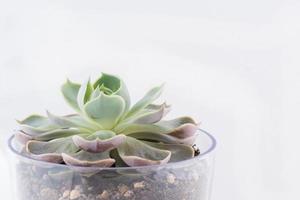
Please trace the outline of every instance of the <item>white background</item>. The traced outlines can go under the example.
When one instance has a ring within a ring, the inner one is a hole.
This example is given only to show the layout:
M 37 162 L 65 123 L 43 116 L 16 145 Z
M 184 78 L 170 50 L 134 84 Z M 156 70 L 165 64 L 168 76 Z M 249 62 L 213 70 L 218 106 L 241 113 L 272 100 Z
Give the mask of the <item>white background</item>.
M 60 115 L 69 110 L 60 95 L 59 88 L 67 76 L 76 81 L 83 81 L 90 75 L 95 78 L 101 71 L 118 74 L 126 81 L 134 99 L 141 97 L 145 91 L 154 85 L 167 82 L 164 98 L 173 106 L 172 116 L 189 114 L 200 120 L 204 128 L 213 134 L 218 140 L 218 147 L 216 169 L 212 200 L 293 200 L 300 199 L 299 188 L 300 177 L 299 122 L 299 63 L 300 1 L 259 0 L 245 1 L 238 0 L 166 1 L 109 1 L 105 3 L 98 1 L 61 0 L 43 1 L 0 0 L 0 127 L 1 131 L 0 162 L 0 183 L 1 199 L 10 199 L 10 179 L 5 140 L 16 126 L 14 119 L 21 119 L 31 113 L 42 113 L 47 109 Z

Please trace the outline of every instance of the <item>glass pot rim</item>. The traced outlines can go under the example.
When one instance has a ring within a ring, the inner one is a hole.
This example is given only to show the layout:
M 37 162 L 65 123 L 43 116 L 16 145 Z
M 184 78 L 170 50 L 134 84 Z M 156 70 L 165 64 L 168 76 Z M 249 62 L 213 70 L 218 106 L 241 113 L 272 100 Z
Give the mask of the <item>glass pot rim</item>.
M 15 136 L 14 135 L 10 136 L 7 142 L 8 143 L 8 147 L 13 154 L 20 160 L 28 163 L 31 162 L 32 164 L 49 166 L 54 167 L 69 168 L 73 169 L 75 168 L 79 170 L 111 170 L 113 171 L 118 170 L 144 170 L 148 169 L 150 170 L 154 168 L 162 168 L 173 167 L 187 164 L 194 161 L 198 161 L 203 160 L 210 156 L 214 151 L 216 149 L 217 143 L 216 139 L 209 133 L 206 131 L 202 129 L 198 129 L 198 132 L 205 135 L 210 141 L 211 144 L 209 146 L 204 152 L 199 155 L 189 159 L 180 161 L 157 165 L 142 166 L 130 167 L 111 167 L 113 168 L 105 167 L 85 167 L 69 166 L 64 164 L 52 163 L 35 159 L 25 155 L 17 151 L 13 145 L 13 140 Z

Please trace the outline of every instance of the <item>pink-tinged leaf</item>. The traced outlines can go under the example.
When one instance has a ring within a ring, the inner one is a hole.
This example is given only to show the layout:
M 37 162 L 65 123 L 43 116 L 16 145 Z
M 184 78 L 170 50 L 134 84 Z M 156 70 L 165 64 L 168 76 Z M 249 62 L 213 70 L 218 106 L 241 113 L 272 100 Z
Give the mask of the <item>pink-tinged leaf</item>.
M 31 140 L 26 143 L 26 151 L 29 155 L 31 157 L 38 160 L 41 160 L 50 162 L 61 163 L 62 161 L 61 153 L 74 153 L 78 151 L 78 148 L 73 144 L 72 140 L 69 136 L 68 138 L 61 138 L 53 140 L 46 142 Z
M 185 117 L 181 117 L 170 120 L 164 120 L 157 123 L 155 124 L 158 126 L 165 127 L 167 129 L 172 130 L 181 126 L 185 124 L 192 124 L 196 125 L 196 123 L 191 117 L 183 116 Z
M 166 150 L 162 150 L 151 146 L 144 143 L 143 142 L 130 137 L 126 137 L 126 142 L 122 143 L 117 149 L 120 156 L 123 161 L 129 166 L 138 166 L 157 165 L 166 163 L 170 160 L 171 154 L 171 152 Z
M 43 161 L 47 162 L 56 163 L 62 163 L 63 161 L 61 154 L 53 153 L 49 153 L 45 154 L 39 154 L 41 155 L 30 154 L 30 157 L 34 158 L 34 159 Z
M 104 139 L 104 140 L 97 138 L 93 140 L 89 140 L 82 138 L 84 137 L 77 136 L 73 136 L 72 138 L 75 145 L 79 148 L 84 150 L 88 152 L 94 153 L 98 153 L 106 151 L 109 151 L 116 148 L 125 141 L 126 137 L 125 135 L 116 135 L 118 136 L 114 136 L 108 139 Z
M 180 126 L 181 127 L 175 128 L 175 129 L 168 133 L 167 134 L 181 139 L 188 138 L 194 136 L 199 128 L 198 127 L 197 125 L 189 123 L 185 124 Z
M 116 132 L 121 133 L 127 135 L 134 133 L 145 132 L 157 133 L 162 134 L 167 134 L 172 132 L 176 129 L 181 127 L 182 125 L 189 124 L 197 125 L 193 119 L 189 117 L 181 117 L 172 120 L 168 120 L 160 121 L 154 124 L 139 124 L 135 123 L 125 124 L 120 125 L 115 128 Z
M 70 166 L 83 167 L 108 167 L 112 166 L 115 162 L 115 160 L 109 157 L 109 152 L 97 153 L 91 153 L 83 151 L 80 151 L 79 153 L 72 155 L 70 155 L 63 153 L 62 156 L 65 163 Z
M 33 139 L 33 138 L 22 131 L 18 131 L 14 134 L 16 141 L 17 141 L 23 145 L 25 145 L 28 141 Z

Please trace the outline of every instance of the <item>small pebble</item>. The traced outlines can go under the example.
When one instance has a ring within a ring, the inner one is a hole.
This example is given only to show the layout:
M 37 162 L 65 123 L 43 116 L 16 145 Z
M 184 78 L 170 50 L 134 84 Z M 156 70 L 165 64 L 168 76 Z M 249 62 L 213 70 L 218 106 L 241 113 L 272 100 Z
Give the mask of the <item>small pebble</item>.
M 123 194 L 129 190 L 129 188 L 125 185 L 120 185 L 122 186 L 118 186 L 119 191 L 122 195 Z
M 176 179 L 176 177 L 172 174 L 168 174 L 167 178 L 167 182 L 171 184 L 174 184 Z
M 97 199 L 105 200 L 109 198 L 109 194 L 105 189 L 102 193 L 97 196 Z
M 79 190 L 72 190 L 70 193 L 70 199 L 72 200 L 76 199 L 80 197 L 80 193 Z
M 124 197 L 128 198 L 132 197 L 134 193 L 132 192 L 134 191 L 128 190 L 129 191 L 125 192 Z
M 137 189 L 141 189 L 145 187 L 145 182 L 143 181 L 139 182 L 134 183 L 134 188 Z
M 66 190 L 65 192 L 64 190 L 63 197 L 64 198 L 65 198 L 69 196 L 70 194 L 70 190 Z

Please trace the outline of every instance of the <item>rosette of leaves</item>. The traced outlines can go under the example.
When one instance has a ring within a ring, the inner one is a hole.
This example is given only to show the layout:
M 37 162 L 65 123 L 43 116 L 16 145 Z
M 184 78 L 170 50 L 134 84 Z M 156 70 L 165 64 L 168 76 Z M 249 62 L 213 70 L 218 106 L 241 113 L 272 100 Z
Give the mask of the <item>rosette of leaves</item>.
M 59 163 L 79 167 L 92 167 L 137 166 L 156 165 L 184 160 L 194 157 L 194 150 L 192 146 L 196 137 L 197 125 L 193 119 L 189 117 L 181 117 L 171 120 L 163 120 L 163 118 L 169 111 L 171 107 L 164 103 L 159 105 L 153 103 L 162 93 L 163 86 L 154 87 L 146 93 L 144 97 L 132 106 L 131 106 L 129 94 L 125 84 L 121 79 L 115 76 L 107 74 L 102 74 L 102 76 L 93 83 L 89 80 L 81 85 L 68 80 L 61 88 L 62 93 L 66 101 L 77 113 L 60 117 L 47 111 L 47 116 L 32 115 L 19 122 L 19 129 L 15 134 L 16 139 L 23 145 L 25 153 L 34 159 L 55 163 Z

